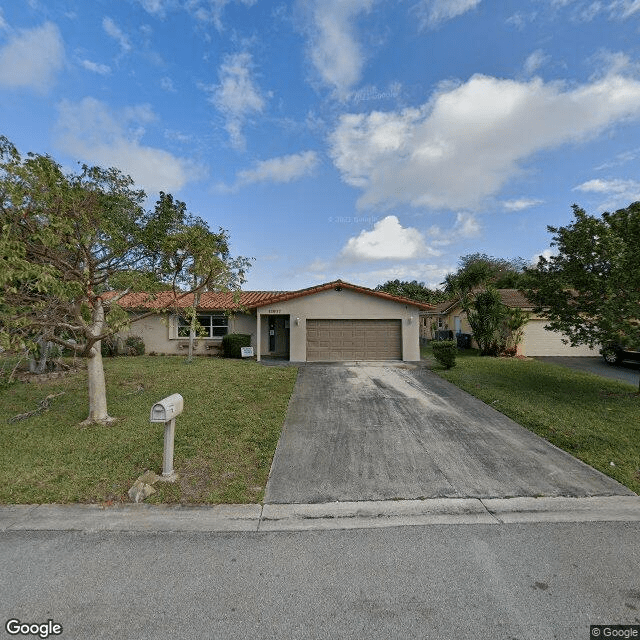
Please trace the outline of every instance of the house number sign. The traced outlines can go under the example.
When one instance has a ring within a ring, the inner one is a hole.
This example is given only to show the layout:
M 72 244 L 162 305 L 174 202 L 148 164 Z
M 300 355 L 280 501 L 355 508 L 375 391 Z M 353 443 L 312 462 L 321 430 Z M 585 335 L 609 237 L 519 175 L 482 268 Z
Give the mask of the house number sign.
M 281 309 L 268 309 L 267 312 L 269 314 L 282 314 Z

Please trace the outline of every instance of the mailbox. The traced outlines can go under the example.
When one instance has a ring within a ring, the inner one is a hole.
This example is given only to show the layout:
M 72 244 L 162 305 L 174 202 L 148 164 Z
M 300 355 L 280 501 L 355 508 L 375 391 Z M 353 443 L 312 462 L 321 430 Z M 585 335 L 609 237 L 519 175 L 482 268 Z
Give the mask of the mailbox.
M 161 400 L 153 405 L 150 416 L 150 422 L 166 422 L 172 420 L 177 416 L 181 414 L 183 410 L 183 397 L 179 394 L 176 393 Z

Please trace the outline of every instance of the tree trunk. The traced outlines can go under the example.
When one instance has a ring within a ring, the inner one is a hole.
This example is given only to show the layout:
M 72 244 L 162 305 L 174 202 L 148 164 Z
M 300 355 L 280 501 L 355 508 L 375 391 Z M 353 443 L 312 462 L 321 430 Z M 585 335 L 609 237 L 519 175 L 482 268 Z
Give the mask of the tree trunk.
M 82 424 L 101 423 L 105 424 L 115 421 L 108 414 L 107 410 L 106 389 L 100 339 L 90 347 L 87 359 L 88 375 L 89 416 Z M 105 322 L 105 316 L 102 302 L 100 298 L 95 301 L 92 315 L 93 323 L 89 331 L 89 341 L 102 334 Z
M 30 353 L 29 369 L 30 373 L 37 374 L 45 373 L 51 343 L 47 341 L 41 336 L 39 336 L 37 342 L 39 349 L 39 359 L 37 362 L 36 359 L 35 353 Z
M 88 359 L 88 384 L 89 406 L 89 415 L 83 424 L 88 424 L 96 422 L 105 424 L 115 420 L 109 416 L 107 411 L 106 388 L 103 364 L 101 352 L 101 342 L 97 341 L 91 348 Z

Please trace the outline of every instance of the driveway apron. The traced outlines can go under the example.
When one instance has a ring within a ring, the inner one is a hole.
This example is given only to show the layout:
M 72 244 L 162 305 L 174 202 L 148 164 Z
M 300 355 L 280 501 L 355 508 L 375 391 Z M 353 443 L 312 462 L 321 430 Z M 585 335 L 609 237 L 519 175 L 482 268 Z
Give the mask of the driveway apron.
M 301 365 L 273 462 L 265 494 L 265 503 L 293 503 L 450 497 L 477 497 L 634 495 L 630 490 L 532 433 L 485 404 L 424 368 L 416 367 L 360 365 L 320 365 Z

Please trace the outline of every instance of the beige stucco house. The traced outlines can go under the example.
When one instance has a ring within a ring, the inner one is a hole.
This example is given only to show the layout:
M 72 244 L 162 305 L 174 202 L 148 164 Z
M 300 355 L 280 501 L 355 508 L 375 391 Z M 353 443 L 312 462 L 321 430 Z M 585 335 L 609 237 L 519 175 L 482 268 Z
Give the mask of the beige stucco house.
M 562 333 L 547 331 L 545 328 L 547 321 L 544 316 L 533 314 L 533 304 L 519 290 L 511 289 L 500 289 L 499 291 L 503 304 L 512 308 L 519 308 L 530 313 L 530 317 L 524 328 L 522 342 L 518 345 L 517 354 L 527 356 L 599 356 L 599 349 L 582 346 L 572 347 L 562 341 L 567 338 Z M 433 339 L 435 331 L 451 331 L 454 336 L 459 333 L 468 334 L 473 333 L 459 299 L 456 299 L 437 304 L 431 309 L 421 312 L 420 323 L 420 338 Z M 473 346 L 477 346 L 474 341 Z
M 202 293 L 198 306 L 198 320 L 202 330 L 196 341 L 195 353 L 217 355 L 224 335 L 231 333 L 249 333 L 256 358 L 277 357 L 295 362 L 316 361 L 369 361 L 392 360 L 415 361 L 420 360 L 419 343 L 420 313 L 433 307 L 427 305 L 342 281 L 336 281 L 296 291 L 278 292 L 250 291 L 241 293 L 236 301 L 230 293 Z M 163 312 L 133 323 L 125 335 L 137 335 L 144 340 L 147 353 L 172 354 L 183 352 L 188 346 L 189 328 L 178 310 L 193 305 L 193 296 L 184 296 L 174 304 L 171 312 Z M 152 300 L 145 294 L 127 294 L 118 303 L 134 315 L 152 308 L 165 309 L 172 293 L 163 291 Z

